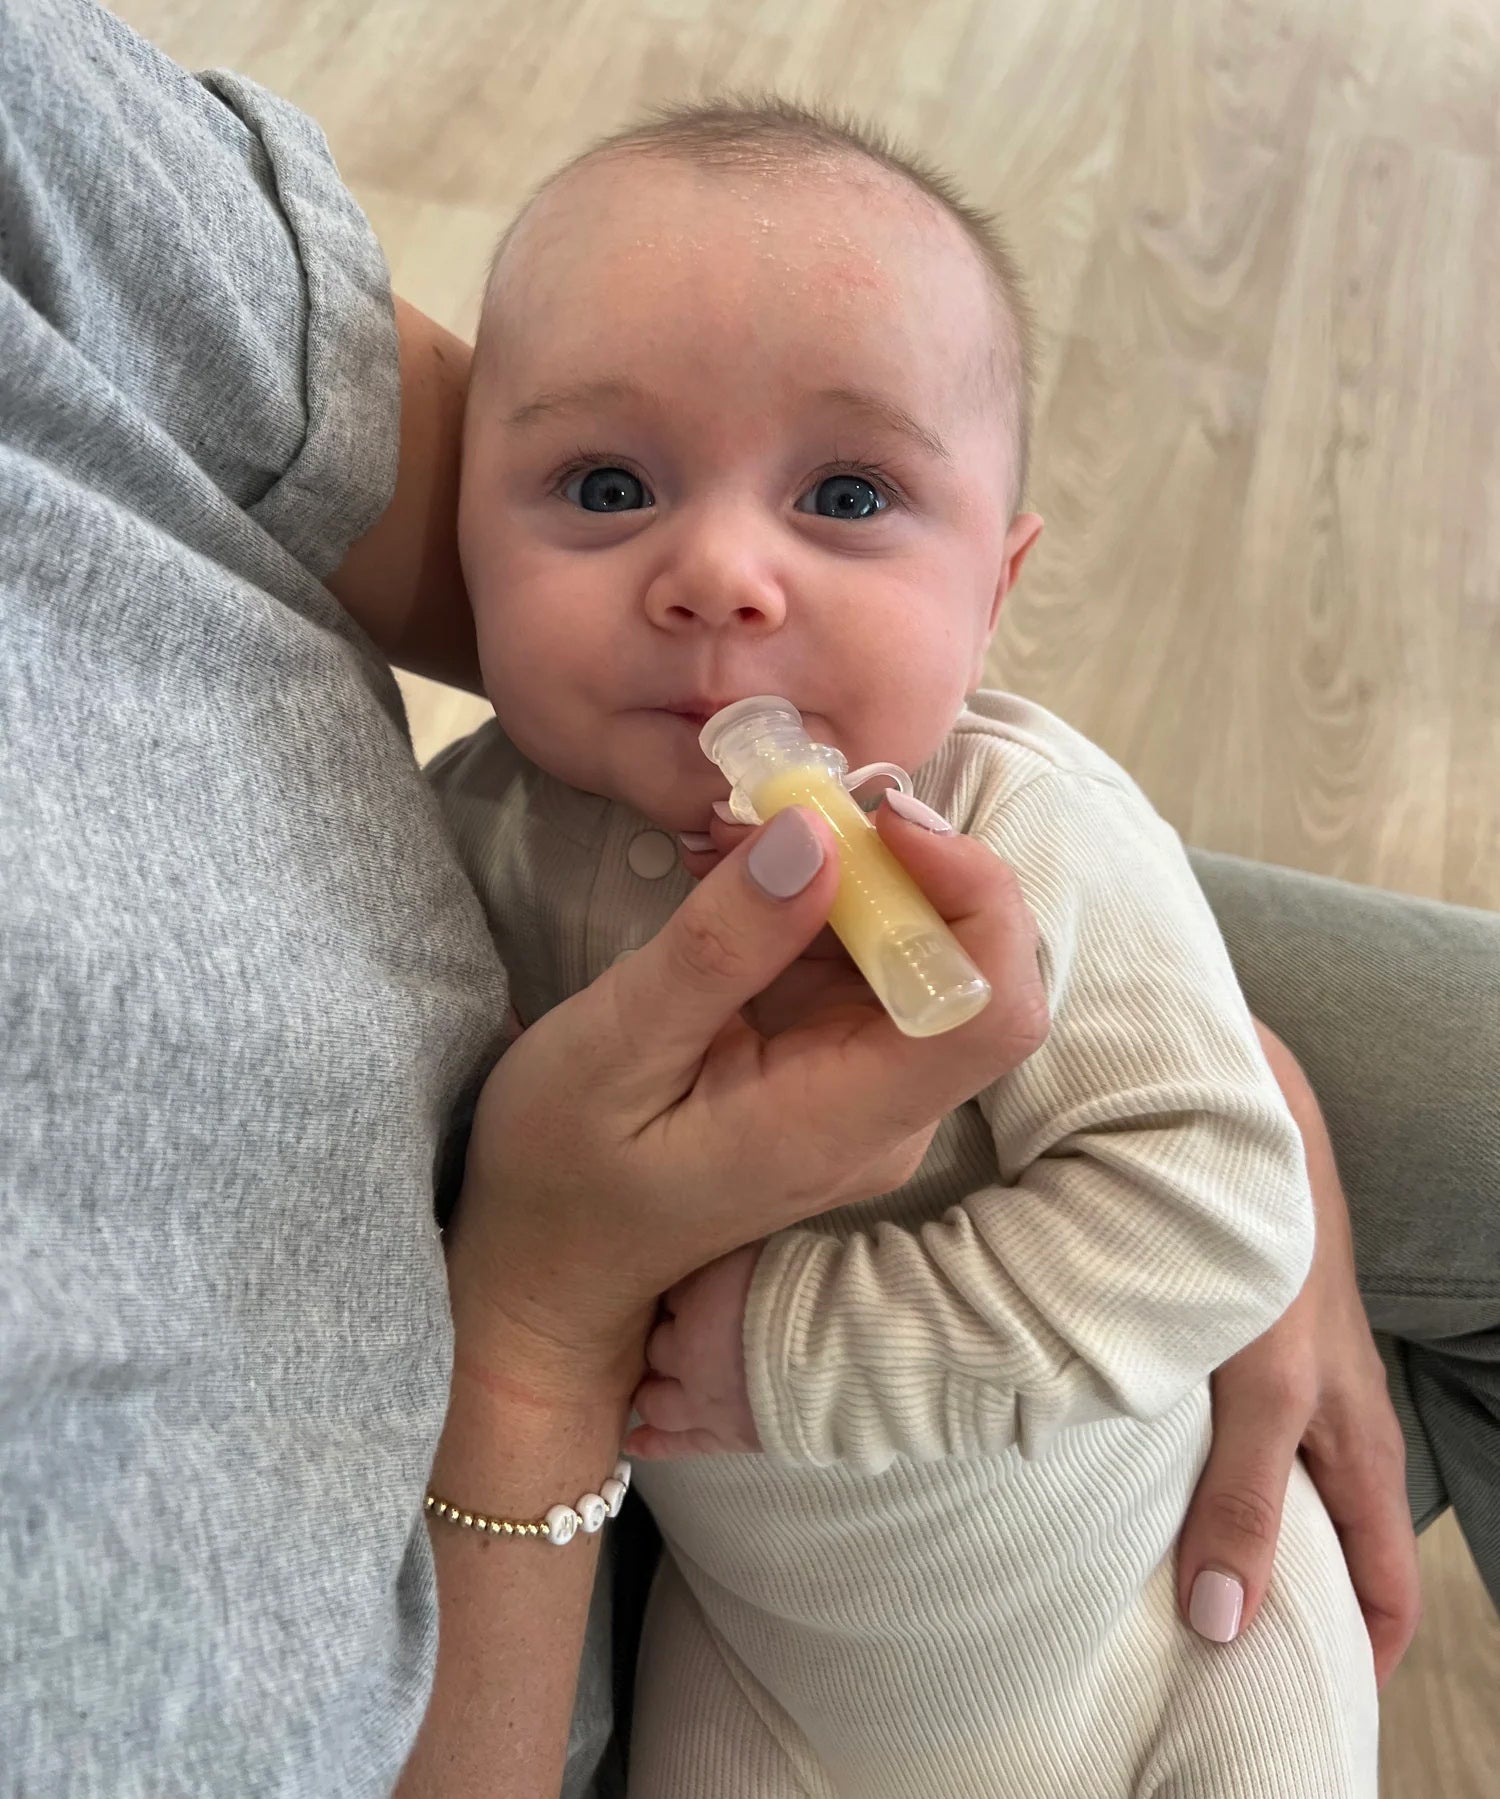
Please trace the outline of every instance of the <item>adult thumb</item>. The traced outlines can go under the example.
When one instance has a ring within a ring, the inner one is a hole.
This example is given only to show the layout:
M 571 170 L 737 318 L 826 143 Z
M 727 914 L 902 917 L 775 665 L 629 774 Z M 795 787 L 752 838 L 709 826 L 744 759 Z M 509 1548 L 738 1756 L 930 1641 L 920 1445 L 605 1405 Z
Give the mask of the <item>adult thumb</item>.
M 720 1032 L 805 949 L 825 923 L 839 882 L 836 846 L 827 823 L 810 810 L 794 807 L 780 812 L 699 882 L 658 935 L 608 972 L 623 1059 L 655 1086 L 664 1074 L 694 1069 Z
M 1252 1624 L 1271 1579 L 1286 1492 L 1298 1447 L 1299 1433 L 1284 1409 L 1269 1402 L 1259 1407 L 1244 1393 L 1236 1410 L 1216 1408 L 1214 1438 L 1180 1536 L 1178 1555 L 1179 1602 L 1185 1619 L 1199 1635 L 1216 1642 L 1231 1642 Z

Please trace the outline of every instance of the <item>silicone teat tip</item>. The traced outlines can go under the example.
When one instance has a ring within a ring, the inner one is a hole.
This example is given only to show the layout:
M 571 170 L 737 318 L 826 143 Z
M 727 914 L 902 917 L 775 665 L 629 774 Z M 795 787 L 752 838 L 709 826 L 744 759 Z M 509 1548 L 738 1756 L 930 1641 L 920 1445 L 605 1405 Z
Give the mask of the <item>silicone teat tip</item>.
M 756 695 L 730 704 L 712 715 L 701 729 L 699 737 L 700 747 L 706 757 L 712 761 L 718 761 L 716 750 L 724 732 L 743 719 L 763 712 L 774 711 L 789 715 L 794 722 L 801 723 L 801 714 L 790 701 L 775 695 Z

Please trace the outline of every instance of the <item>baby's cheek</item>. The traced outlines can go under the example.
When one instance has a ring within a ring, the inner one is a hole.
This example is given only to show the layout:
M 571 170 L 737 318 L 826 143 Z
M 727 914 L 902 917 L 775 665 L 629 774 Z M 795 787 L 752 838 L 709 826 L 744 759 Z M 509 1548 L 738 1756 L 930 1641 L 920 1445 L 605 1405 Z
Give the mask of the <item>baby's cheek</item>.
M 515 719 L 542 721 L 558 709 L 569 684 L 576 655 L 576 635 L 573 643 L 546 618 L 545 609 L 518 596 L 511 596 L 476 614 L 482 671 L 491 700 L 502 713 L 502 724 L 510 728 L 504 710 Z
M 892 761 L 912 772 L 936 753 L 962 710 L 965 682 L 952 668 L 936 668 L 915 653 L 904 671 L 883 683 L 879 691 L 870 693 L 862 710 L 858 734 L 861 745 L 858 762 Z

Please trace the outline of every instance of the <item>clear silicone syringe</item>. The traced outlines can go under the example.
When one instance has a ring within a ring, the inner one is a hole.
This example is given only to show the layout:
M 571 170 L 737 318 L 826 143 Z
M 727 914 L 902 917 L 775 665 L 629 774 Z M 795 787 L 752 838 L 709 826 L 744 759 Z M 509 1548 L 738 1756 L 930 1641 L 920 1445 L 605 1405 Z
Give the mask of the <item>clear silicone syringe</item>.
M 968 1021 L 990 1001 L 992 989 L 846 788 L 881 773 L 910 783 L 894 765 L 880 764 L 849 774 L 845 757 L 835 748 L 812 741 L 792 703 L 775 696 L 755 696 L 726 707 L 709 719 L 700 733 L 700 746 L 729 779 L 734 816 L 747 823 L 765 822 L 789 805 L 815 808 L 832 826 L 839 848 L 840 882 L 829 921 L 875 994 L 902 1032 L 913 1037 L 934 1036 Z

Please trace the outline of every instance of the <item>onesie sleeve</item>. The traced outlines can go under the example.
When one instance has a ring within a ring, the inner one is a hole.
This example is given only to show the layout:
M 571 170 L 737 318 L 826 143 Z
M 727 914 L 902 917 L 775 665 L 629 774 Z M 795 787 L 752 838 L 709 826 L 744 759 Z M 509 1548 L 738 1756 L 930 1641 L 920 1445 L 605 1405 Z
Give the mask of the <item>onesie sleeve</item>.
M 972 828 L 1016 870 L 1039 923 L 1053 1025 L 1044 1048 L 978 1100 L 993 1137 L 989 1176 L 943 1215 L 913 1230 L 883 1223 L 843 1240 L 812 1227 L 781 1233 L 762 1252 L 747 1311 L 746 1350 L 753 1408 L 767 1453 L 791 1461 L 880 1470 L 900 1456 L 924 1461 L 1007 1450 L 1040 1456 L 1062 1428 L 1104 1418 L 1160 1416 L 1280 1315 L 1298 1292 L 1311 1258 L 1313 1214 L 1299 1135 L 1266 1065 L 1219 935 L 1174 834 L 1135 790 L 1088 773 L 1046 771 Z

